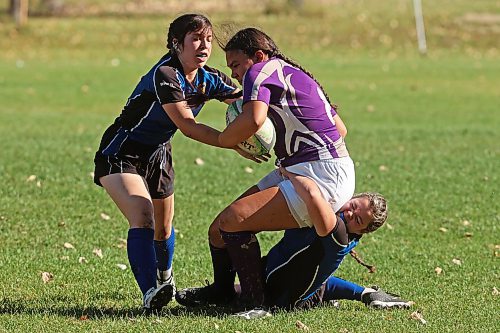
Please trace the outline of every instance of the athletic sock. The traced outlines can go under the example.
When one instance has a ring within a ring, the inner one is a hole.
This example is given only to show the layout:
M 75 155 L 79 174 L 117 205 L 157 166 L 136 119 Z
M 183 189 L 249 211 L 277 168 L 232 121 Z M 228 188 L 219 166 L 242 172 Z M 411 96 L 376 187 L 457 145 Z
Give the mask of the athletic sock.
M 255 234 L 251 232 L 225 232 L 221 230 L 221 235 L 227 247 L 227 250 L 232 262 L 233 269 L 237 272 L 241 287 L 241 292 L 240 299 L 243 305 L 252 306 L 259 306 L 263 304 L 264 300 L 264 286 L 263 282 L 260 246 Z
M 172 265 L 174 253 L 175 245 L 175 233 L 174 228 L 172 225 L 170 237 L 165 240 L 154 240 L 154 247 L 156 255 L 156 264 L 160 275 L 165 279 L 170 277 L 172 270 Z
M 352 282 L 344 280 L 334 276 L 330 276 L 327 281 L 325 291 L 323 298 L 323 301 L 344 299 L 351 300 L 361 301 L 362 293 L 364 292 L 365 288 Z
M 128 230 L 127 249 L 129 262 L 135 278 L 143 294 L 144 294 L 151 288 L 156 286 L 156 258 L 153 244 L 154 230 L 147 228 L 134 228 Z
M 232 268 L 231 258 L 230 257 L 227 248 L 218 248 L 209 243 L 210 250 L 212 261 L 214 276 L 214 287 L 217 292 L 230 297 L 234 295 L 234 284 L 236 272 Z

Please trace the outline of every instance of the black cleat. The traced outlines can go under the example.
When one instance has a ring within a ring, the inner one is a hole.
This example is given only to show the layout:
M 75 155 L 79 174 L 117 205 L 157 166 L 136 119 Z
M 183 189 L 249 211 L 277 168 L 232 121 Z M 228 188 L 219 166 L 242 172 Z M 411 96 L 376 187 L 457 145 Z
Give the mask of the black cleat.
M 219 306 L 229 305 L 234 299 L 236 295 L 234 291 L 232 294 L 218 292 L 213 284 L 208 284 L 207 280 L 207 285 L 202 287 L 187 288 L 176 291 L 175 297 L 176 301 L 181 305 L 188 307 L 195 307 L 211 305 L 221 305 Z

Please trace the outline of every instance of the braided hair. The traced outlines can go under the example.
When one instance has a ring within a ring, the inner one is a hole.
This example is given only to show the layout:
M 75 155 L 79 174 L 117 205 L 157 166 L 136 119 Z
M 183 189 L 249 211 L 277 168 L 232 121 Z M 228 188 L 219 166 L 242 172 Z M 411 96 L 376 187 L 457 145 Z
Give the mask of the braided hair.
M 239 50 L 248 56 L 252 58 L 259 49 L 269 57 L 276 57 L 301 70 L 318 84 L 327 100 L 330 105 L 337 111 L 337 105 L 332 104 L 325 90 L 312 74 L 300 65 L 282 53 L 281 52 L 273 40 L 264 32 L 255 28 L 246 28 L 237 32 L 225 45 L 218 41 L 220 46 L 225 52 Z

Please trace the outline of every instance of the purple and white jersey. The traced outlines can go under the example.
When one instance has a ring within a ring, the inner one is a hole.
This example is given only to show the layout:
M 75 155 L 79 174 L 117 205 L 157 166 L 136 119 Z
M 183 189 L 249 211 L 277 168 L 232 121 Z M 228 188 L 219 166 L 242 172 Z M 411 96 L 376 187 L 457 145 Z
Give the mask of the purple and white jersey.
M 277 163 L 285 167 L 303 162 L 336 158 L 349 156 L 343 139 L 337 129 L 333 118 L 336 114 L 335 110 L 328 102 L 322 90 L 316 82 L 305 73 L 299 69 L 278 58 L 272 58 L 268 61 L 255 64 L 246 71 L 243 80 L 243 103 L 250 101 L 261 101 L 269 105 L 268 117 L 272 120 L 276 130 L 276 142 L 274 150 L 278 159 Z

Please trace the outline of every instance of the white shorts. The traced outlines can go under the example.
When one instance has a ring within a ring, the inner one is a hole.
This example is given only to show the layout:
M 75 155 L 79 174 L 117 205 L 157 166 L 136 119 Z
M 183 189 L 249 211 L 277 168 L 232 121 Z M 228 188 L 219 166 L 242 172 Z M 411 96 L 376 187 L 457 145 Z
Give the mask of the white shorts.
M 355 187 L 355 178 L 354 163 L 350 157 L 343 157 L 334 159 L 313 161 L 300 163 L 292 166 L 286 167 L 287 171 L 307 177 L 315 181 L 324 197 L 326 201 L 330 203 L 335 213 L 353 196 Z M 275 186 L 279 187 L 284 196 L 290 211 L 300 227 L 312 227 L 312 223 L 309 217 L 306 206 L 295 190 L 290 180 L 283 177 L 279 171 L 279 169 L 275 169 L 262 179 L 261 179 L 257 185 L 260 190 Z

